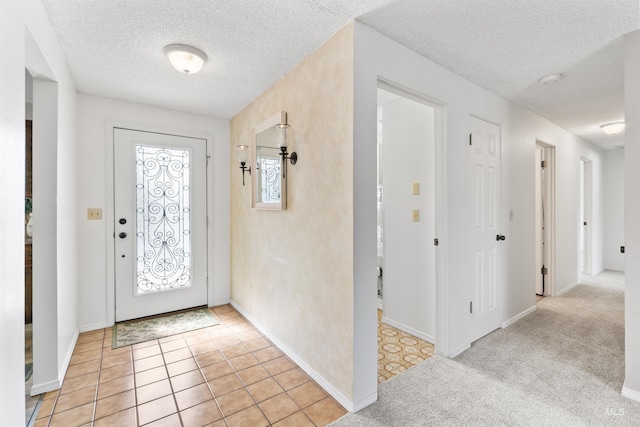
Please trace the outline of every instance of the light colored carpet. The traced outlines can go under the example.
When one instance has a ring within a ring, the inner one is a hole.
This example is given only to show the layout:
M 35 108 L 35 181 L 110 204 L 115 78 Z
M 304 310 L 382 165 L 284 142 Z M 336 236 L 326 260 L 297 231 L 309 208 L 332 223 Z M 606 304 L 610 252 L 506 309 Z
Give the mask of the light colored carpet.
M 190 331 L 217 325 L 219 324 L 218 320 L 208 308 L 199 308 L 191 310 L 178 312 L 129 321 L 117 323 L 113 326 L 112 348 L 117 348 Z
M 452 361 L 436 355 L 406 372 L 379 385 L 379 401 L 358 413 L 347 415 L 330 426 L 426 426 L 430 425 L 521 426 L 561 425 L 566 426 L 601 425 L 640 425 L 640 403 L 624 398 L 620 394 L 624 378 L 624 337 L 623 290 L 596 281 L 591 284 L 578 286 L 560 297 L 541 299 L 535 312 L 505 329 L 498 330 L 474 343 L 471 348 Z

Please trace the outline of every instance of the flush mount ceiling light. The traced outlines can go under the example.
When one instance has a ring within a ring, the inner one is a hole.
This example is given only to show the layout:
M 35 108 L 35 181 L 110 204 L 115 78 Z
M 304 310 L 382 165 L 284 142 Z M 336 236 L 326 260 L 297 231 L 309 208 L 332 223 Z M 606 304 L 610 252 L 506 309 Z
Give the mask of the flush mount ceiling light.
M 188 74 L 198 73 L 207 60 L 207 56 L 202 51 L 190 46 L 178 44 L 173 44 L 165 47 L 164 51 L 174 68 L 183 73 Z
M 559 73 L 555 74 L 553 74 L 547 75 L 539 79 L 539 83 L 546 85 L 557 83 L 559 81 L 563 78 L 563 74 Z
M 616 135 L 623 131 L 625 127 L 625 122 L 623 121 L 618 121 L 600 125 L 600 126 L 605 133 L 609 135 Z

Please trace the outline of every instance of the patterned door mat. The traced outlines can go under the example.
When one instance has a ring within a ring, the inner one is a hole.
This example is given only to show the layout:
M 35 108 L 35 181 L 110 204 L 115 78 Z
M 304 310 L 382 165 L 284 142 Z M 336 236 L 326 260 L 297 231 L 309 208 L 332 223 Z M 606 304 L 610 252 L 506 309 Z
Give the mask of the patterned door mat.
M 116 323 L 113 327 L 113 332 L 112 347 L 113 349 L 190 331 L 217 325 L 219 324 L 216 318 L 208 308 L 198 308 L 191 310 L 177 312 L 156 316 Z

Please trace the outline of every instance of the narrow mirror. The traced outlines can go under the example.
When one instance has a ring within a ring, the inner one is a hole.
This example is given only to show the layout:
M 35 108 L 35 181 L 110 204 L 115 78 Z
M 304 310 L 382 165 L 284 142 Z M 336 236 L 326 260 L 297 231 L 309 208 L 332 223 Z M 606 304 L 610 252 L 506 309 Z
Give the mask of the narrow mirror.
M 282 162 L 277 142 L 276 125 L 287 122 L 286 112 L 281 111 L 270 117 L 252 129 L 252 154 L 255 171 L 252 175 L 252 208 L 268 210 L 286 210 L 286 182 L 282 175 Z

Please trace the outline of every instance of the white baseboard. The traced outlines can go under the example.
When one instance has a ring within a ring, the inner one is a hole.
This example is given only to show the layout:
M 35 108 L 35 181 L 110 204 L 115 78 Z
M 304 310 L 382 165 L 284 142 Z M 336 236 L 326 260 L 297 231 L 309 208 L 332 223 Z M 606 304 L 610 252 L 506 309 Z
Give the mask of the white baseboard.
M 35 396 L 47 392 L 60 389 L 61 388 L 74 350 L 79 336 L 79 329 L 77 329 L 74 334 L 64 359 L 58 370 L 58 378 L 57 380 L 39 384 L 33 384 L 31 390 L 31 396 Z
M 214 300 L 211 306 L 210 304 L 210 307 L 212 307 L 224 305 L 230 304 L 232 302 L 228 299 L 224 299 L 222 300 Z
M 80 326 L 79 331 L 81 333 L 93 331 L 107 328 L 114 325 L 108 325 L 107 322 L 96 322 L 96 323 L 84 325 Z
M 621 394 L 624 397 L 640 402 L 640 391 L 639 391 L 626 387 L 626 382 L 625 382 L 622 389 Z
M 43 393 L 60 389 L 62 385 L 62 380 L 56 380 L 50 382 L 39 384 L 33 384 L 31 390 L 31 396 L 36 396 Z
M 452 359 L 459 355 L 468 349 L 471 348 L 471 344 L 469 343 L 467 343 L 453 350 L 447 357 L 451 359 Z
M 383 299 L 379 298 L 378 297 L 377 304 L 377 308 L 381 310 L 383 310 Z
M 569 291 L 579 285 L 579 282 L 575 282 L 575 283 L 558 292 L 556 292 L 554 296 L 557 297 L 558 297 Z
M 345 396 L 320 374 L 309 366 L 307 363 L 285 344 L 277 338 L 267 329 L 250 315 L 235 301 L 231 300 L 230 304 L 281 350 L 306 373 L 323 388 L 346 409 L 350 412 L 354 412 L 358 406 L 360 409 L 365 407 L 365 401 L 372 400 L 369 404 L 377 401 L 377 392 L 375 397 L 369 396 L 364 400 L 357 402 L 357 406 Z
M 382 321 L 384 323 L 395 328 L 435 345 L 435 337 L 429 335 L 405 325 L 387 318 L 383 316 Z
M 343 406 L 348 409 L 349 412 L 357 412 L 376 402 L 378 399 L 378 395 L 377 390 L 376 392 L 354 403 L 352 408 L 351 409 L 347 408 L 344 404 Z
M 537 307 L 536 304 L 513 317 L 509 319 L 502 323 L 501 328 L 505 328 L 533 312 L 536 311 Z

